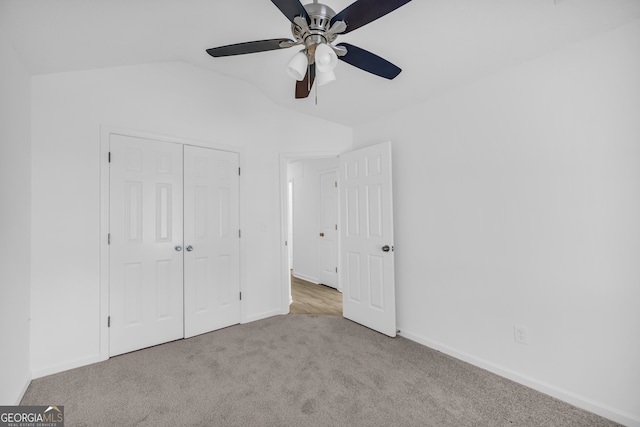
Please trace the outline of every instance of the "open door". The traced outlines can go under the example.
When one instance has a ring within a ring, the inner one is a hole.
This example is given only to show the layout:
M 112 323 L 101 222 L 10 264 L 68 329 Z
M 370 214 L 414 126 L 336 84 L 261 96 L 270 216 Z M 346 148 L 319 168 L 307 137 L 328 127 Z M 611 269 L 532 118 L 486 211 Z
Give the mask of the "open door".
M 395 290 L 394 269 L 391 143 L 387 142 L 340 155 L 340 188 L 341 206 L 340 213 L 341 265 L 340 278 L 343 289 L 343 313 L 344 317 L 392 337 L 396 336 Z

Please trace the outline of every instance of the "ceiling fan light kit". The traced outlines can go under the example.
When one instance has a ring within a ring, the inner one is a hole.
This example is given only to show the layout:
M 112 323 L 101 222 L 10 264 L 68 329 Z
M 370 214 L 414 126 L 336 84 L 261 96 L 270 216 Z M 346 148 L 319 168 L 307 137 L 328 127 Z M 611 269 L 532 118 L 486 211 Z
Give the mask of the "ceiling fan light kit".
M 316 46 L 315 51 L 315 61 L 318 72 L 322 73 L 334 70 L 337 64 L 337 56 L 331 47 L 325 43 L 321 43 Z
M 309 64 L 308 58 L 306 53 L 302 50 L 293 56 L 286 66 L 286 70 L 289 75 L 296 80 L 301 81 L 303 80 L 307 72 L 307 68 Z
M 334 71 L 339 59 L 360 69 L 390 80 L 396 77 L 402 70 L 388 61 L 368 51 L 346 43 L 333 44 L 339 35 L 348 33 L 391 12 L 412 0 L 358 0 L 337 14 L 328 6 L 317 1 L 303 6 L 299 0 L 271 0 L 292 24 L 291 29 L 293 39 L 274 39 L 234 44 L 208 49 L 207 53 L 214 57 L 220 57 L 282 49 L 302 45 L 303 49 L 292 57 L 286 67 L 287 73 L 297 81 L 295 93 L 296 98 L 307 98 L 317 77 L 318 85 L 324 85 L 336 79 Z
M 333 70 L 326 71 L 321 73 L 318 69 L 317 74 L 317 82 L 319 86 L 322 86 L 336 80 L 336 76 Z

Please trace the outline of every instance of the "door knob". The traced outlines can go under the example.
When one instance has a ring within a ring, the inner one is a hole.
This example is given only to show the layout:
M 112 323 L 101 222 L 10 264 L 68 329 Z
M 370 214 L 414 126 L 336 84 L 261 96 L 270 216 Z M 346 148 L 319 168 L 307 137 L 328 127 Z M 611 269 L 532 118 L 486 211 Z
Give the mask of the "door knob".
M 324 233 L 322 232 L 318 235 L 320 235 L 320 237 L 324 237 Z
M 391 251 L 393 249 L 388 245 L 386 245 L 382 247 L 382 251 L 387 252 Z
M 190 245 L 185 248 L 188 252 L 189 252 L 193 251 L 193 247 Z
M 180 251 L 182 250 L 182 247 L 178 245 L 179 246 L 175 246 L 175 250 L 179 252 Z

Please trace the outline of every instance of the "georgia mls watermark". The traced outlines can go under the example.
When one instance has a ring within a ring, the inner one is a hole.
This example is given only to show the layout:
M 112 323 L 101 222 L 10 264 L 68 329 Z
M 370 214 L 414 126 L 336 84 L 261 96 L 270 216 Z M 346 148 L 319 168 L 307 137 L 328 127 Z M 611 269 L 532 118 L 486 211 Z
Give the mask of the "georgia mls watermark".
M 0 406 L 0 427 L 64 427 L 64 406 Z

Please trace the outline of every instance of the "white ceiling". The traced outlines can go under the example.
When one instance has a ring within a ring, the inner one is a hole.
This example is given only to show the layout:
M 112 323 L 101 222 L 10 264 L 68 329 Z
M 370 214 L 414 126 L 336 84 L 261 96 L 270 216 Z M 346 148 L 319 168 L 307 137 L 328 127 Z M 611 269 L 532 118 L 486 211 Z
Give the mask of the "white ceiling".
M 208 48 L 233 43 L 290 36 L 290 23 L 269 0 L 222 1 L 218 0 L 0 0 L 0 23 L 32 74 L 61 72 L 166 61 L 183 61 L 249 82 L 277 104 L 318 117 L 351 126 L 373 119 L 503 69 L 507 68 L 640 17 L 640 0 L 415 0 L 379 20 L 338 38 L 377 54 L 401 67 L 404 71 L 394 80 L 390 81 L 369 74 L 340 61 L 336 70 L 337 81 L 319 88 L 317 106 L 313 95 L 305 100 L 294 100 L 294 82 L 283 70 L 296 48 L 233 57 L 213 58 L 204 52 Z M 350 4 L 353 0 L 325 0 L 337 13 Z

